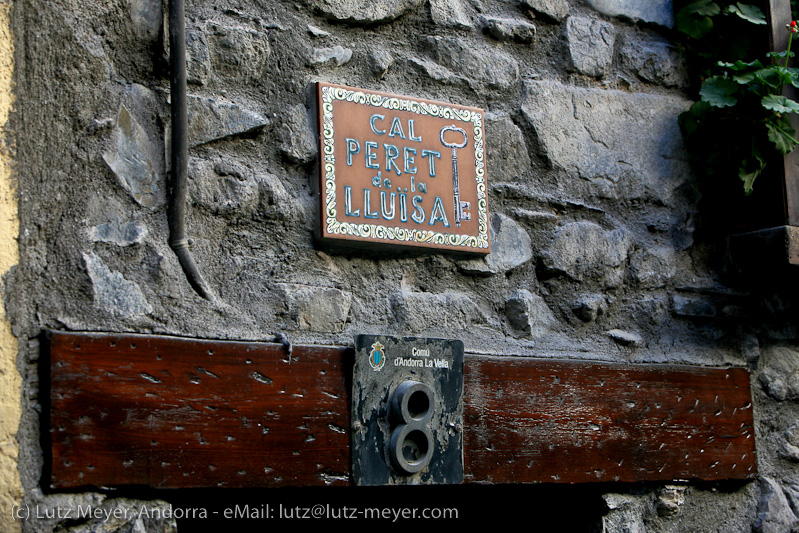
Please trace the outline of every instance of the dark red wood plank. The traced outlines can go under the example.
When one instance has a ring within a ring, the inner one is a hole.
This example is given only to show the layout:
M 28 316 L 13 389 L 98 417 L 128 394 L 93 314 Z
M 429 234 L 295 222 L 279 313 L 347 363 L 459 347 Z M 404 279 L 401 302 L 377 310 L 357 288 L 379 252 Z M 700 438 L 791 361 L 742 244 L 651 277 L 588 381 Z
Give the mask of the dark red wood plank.
M 350 348 L 296 346 L 290 363 L 282 345 L 244 342 L 208 341 L 159 336 L 53 332 L 50 341 L 50 429 L 52 455 L 50 484 L 54 489 L 86 486 L 143 485 L 160 488 L 302 486 L 350 483 L 349 424 L 351 365 Z M 464 448 L 466 481 L 502 483 L 748 479 L 757 473 L 748 372 L 744 370 L 646 365 L 624 365 L 509 357 L 467 356 L 464 373 Z
M 755 443 L 748 371 L 739 368 L 719 369 L 647 365 L 621 365 L 571 361 L 546 361 L 521 358 L 470 357 L 465 365 L 464 432 L 465 481 L 504 483 L 550 482 L 566 483 L 626 481 L 749 479 L 756 475 Z
M 349 484 L 349 378 L 352 367 L 344 362 L 350 349 L 297 346 L 290 362 L 283 345 L 273 344 L 194 340 L 160 336 L 52 333 L 50 341 L 52 473 L 50 483 L 53 488 L 97 485 L 141 484 L 159 488 L 196 487 L 263 487 L 285 485 Z

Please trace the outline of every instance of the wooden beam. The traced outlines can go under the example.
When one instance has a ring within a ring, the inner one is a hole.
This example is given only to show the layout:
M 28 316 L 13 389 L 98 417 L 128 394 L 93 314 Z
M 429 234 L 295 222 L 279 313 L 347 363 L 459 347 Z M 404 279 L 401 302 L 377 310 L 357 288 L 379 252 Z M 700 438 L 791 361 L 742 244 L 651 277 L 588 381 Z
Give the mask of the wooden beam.
M 349 428 L 352 349 L 343 347 L 295 346 L 291 358 L 280 344 L 202 340 L 147 335 L 52 332 L 49 336 L 50 403 L 45 431 L 50 437 L 49 487 L 57 489 L 99 486 L 142 485 L 156 488 L 350 485 Z M 464 464 L 467 483 L 500 483 L 750 479 L 756 474 L 754 437 L 748 372 L 741 368 L 723 369 L 646 365 L 627 365 L 467 355 L 464 373 Z
M 348 348 L 295 347 L 290 361 L 283 345 L 273 344 L 196 340 L 159 336 L 53 333 L 50 337 L 51 379 L 50 435 L 52 442 L 52 488 L 64 488 L 85 485 L 145 485 L 157 488 L 202 487 L 263 487 L 349 484 L 349 411 Z
M 794 150 L 785 156 L 781 175 L 784 185 L 783 191 L 784 195 L 785 223 L 794 226 L 799 226 L 799 150 Z M 769 23 L 771 50 L 780 52 L 787 49 L 789 34 L 786 26 L 791 20 L 790 0 L 769 0 L 767 16 Z M 783 95 L 794 100 L 799 99 L 799 92 L 791 85 L 787 83 Z M 794 129 L 799 133 L 799 118 L 792 112 L 789 118 Z M 797 52 L 795 46 L 793 51 Z
M 622 365 L 590 362 L 534 360 L 523 358 L 469 358 L 465 373 L 465 476 L 467 480 L 503 483 L 553 482 L 558 483 L 658 481 L 680 479 L 748 479 L 756 474 L 755 442 L 748 371 L 740 368 L 721 369 L 648 365 Z

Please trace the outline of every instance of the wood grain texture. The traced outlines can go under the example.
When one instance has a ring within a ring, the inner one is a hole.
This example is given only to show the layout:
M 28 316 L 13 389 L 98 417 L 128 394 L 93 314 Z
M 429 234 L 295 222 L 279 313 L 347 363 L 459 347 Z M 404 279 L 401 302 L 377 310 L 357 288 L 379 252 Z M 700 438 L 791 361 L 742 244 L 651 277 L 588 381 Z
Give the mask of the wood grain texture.
M 290 363 L 284 346 L 277 344 L 198 340 L 160 336 L 52 332 L 49 340 L 50 398 L 48 431 L 51 442 L 49 486 L 60 489 L 93 486 L 143 485 L 158 488 L 350 485 L 349 425 L 352 350 L 346 347 L 295 346 Z M 466 355 L 464 375 L 464 457 L 465 483 L 507 483 L 748 479 L 757 474 L 749 382 L 747 370 L 601 363 Z
M 283 345 L 197 340 L 157 336 L 52 333 L 50 341 L 51 369 L 50 435 L 52 442 L 52 488 L 88 485 L 144 485 L 160 488 L 197 487 L 241 487 L 298 486 L 349 483 L 349 380 L 348 349 L 296 346 L 290 362 Z
M 687 479 L 748 479 L 756 474 L 755 443 L 748 371 L 741 369 L 717 369 L 646 365 L 622 365 L 572 361 L 546 361 L 521 358 L 471 357 L 465 368 L 465 481 L 505 483 L 548 482 L 566 483 Z

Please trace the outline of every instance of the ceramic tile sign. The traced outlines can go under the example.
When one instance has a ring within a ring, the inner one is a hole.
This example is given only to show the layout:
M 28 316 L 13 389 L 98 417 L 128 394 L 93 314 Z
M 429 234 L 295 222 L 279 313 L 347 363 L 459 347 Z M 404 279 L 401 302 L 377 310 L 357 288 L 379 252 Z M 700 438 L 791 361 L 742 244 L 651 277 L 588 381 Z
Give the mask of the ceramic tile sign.
M 389 94 L 376 91 L 319 83 L 320 179 L 321 225 L 319 235 L 323 243 L 367 248 L 382 245 L 425 248 L 476 254 L 490 253 L 485 156 L 485 119 L 483 109 Z

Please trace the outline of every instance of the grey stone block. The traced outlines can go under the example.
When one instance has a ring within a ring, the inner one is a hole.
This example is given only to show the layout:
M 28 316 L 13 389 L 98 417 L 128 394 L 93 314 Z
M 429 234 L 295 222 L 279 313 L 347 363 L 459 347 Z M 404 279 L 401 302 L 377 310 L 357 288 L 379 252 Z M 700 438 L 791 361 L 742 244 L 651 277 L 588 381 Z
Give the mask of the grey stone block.
M 633 94 L 612 90 L 576 88 L 552 81 L 532 81 L 526 83 L 522 108 L 523 116 L 535 130 L 544 156 L 552 166 L 566 171 L 569 175 L 589 180 L 594 194 L 611 197 L 652 197 L 667 204 L 677 199 L 676 191 L 690 179 L 691 174 L 677 121 L 678 115 L 692 104 L 680 96 L 638 93 Z
M 609 287 L 619 286 L 622 282 L 626 268 L 625 264 L 632 244 L 632 239 L 627 229 L 607 230 L 591 222 L 581 221 L 567 224 L 556 232 L 549 247 L 541 253 L 543 265 L 550 273 L 564 274 L 577 281 L 590 280 L 598 281 Z
M 590 322 L 594 321 L 599 317 L 606 313 L 608 306 L 607 300 L 605 296 L 600 294 L 588 294 L 580 298 L 573 307 L 574 312 L 583 322 Z
M 757 335 L 753 333 L 750 333 L 743 336 L 741 350 L 747 362 L 752 365 L 757 364 L 760 358 L 761 354 L 760 344 Z
M 521 0 L 520 6 L 531 9 L 537 14 L 556 22 L 562 22 L 569 15 L 570 7 L 567 0 Z
M 403 290 L 392 295 L 390 299 L 391 307 L 395 318 L 402 328 L 408 332 L 417 333 L 432 331 L 439 331 L 443 329 L 454 332 L 463 331 L 476 324 L 486 323 L 486 316 L 467 294 L 452 291 L 438 294 L 425 292 L 414 292 Z
M 430 0 L 431 17 L 437 25 L 462 29 L 469 29 L 473 28 L 474 24 L 469 13 L 461 0 Z
M 513 328 L 535 337 L 547 333 L 556 323 L 554 316 L 543 298 L 525 289 L 519 289 L 512 294 L 505 303 L 505 313 L 509 323 Z
M 587 17 L 572 16 L 567 20 L 566 33 L 570 56 L 575 69 L 580 73 L 598 78 L 602 78 L 607 74 L 613 58 L 616 35 L 615 27 L 611 23 Z
M 288 108 L 282 115 L 278 135 L 280 142 L 280 151 L 291 160 L 300 163 L 309 163 L 315 159 L 318 149 L 315 129 L 311 124 L 308 112 L 304 105 L 296 104 Z
M 306 330 L 331 333 L 343 331 L 349 314 L 352 300 L 352 294 L 335 288 L 331 288 L 294 284 L 277 284 L 275 288 L 282 293 L 287 311 L 299 330 Z
M 632 256 L 630 269 L 632 278 L 643 287 L 648 288 L 657 288 L 665 286 L 676 274 L 677 270 L 675 252 L 672 248 L 664 247 L 652 247 L 640 251 Z
M 684 56 L 675 49 L 673 45 L 665 41 L 658 41 L 650 39 L 628 37 L 620 48 L 619 57 L 621 66 L 632 71 L 641 79 L 648 82 L 662 85 L 667 87 L 684 88 L 688 86 L 687 69 Z
M 231 80 L 252 81 L 260 79 L 264 74 L 264 69 L 271 52 L 267 34 L 246 28 L 213 25 L 208 27 L 211 29 L 209 39 L 211 63 L 214 72 L 223 77 Z
M 248 133 L 263 127 L 269 123 L 268 119 L 259 113 L 247 109 L 238 104 L 226 101 L 189 95 L 188 100 L 188 126 L 190 146 L 195 146 L 237 135 Z
M 320 28 L 316 26 L 310 24 L 307 26 L 307 30 L 310 35 L 315 38 L 323 38 L 331 36 L 331 33 Z
M 525 264 L 532 258 L 532 251 L 531 240 L 528 233 L 512 219 L 502 214 L 491 215 L 491 241 L 492 251 L 486 258 L 486 262 L 493 272 L 504 272 Z
M 327 48 L 314 48 L 310 58 L 311 65 L 322 66 L 334 66 L 339 67 L 349 62 L 353 54 L 352 50 L 338 45 Z
M 210 78 L 211 74 L 211 60 L 207 34 L 205 26 L 195 27 L 187 25 L 186 30 L 187 80 L 188 84 L 202 85 L 206 84 Z
M 199 207 L 206 209 L 212 213 L 224 216 L 247 217 L 252 215 L 258 200 L 258 186 L 251 172 L 247 169 L 232 162 L 197 160 L 191 160 L 190 169 L 191 185 L 189 189 L 192 201 Z
M 531 169 L 531 163 L 526 143 L 520 128 L 506 115 L 495 115 L 489 114 L 486 118 L 487 169 L 491 177 L 495 182 L 504 181 L 514 181 L 519 177 L 529 173 Z
M 305 0 L 310 4 L 330 18 L 340 21 L 360 23 L 374 23 L 394 20 L 411 10 L 421 6 L 424 0 Z
M 619 344 L 625 346 L 639 346 L 643 341 L 642 337 L 638 334 L 618 329 L 614 329 L 606 332 L 606 335 Z
M 94 227 L 91 232 L 91 239 L 96 242 L 106 242 L 122 246 L 129 246 L 140 243 L 147 234 L 147 228 L 133 222 L 122 223 L 117 215 L 112 215 L 109 222 Z
M 698 296 L 689 296 L 677 294 L 672 297 L 672 308 L 674 313 L 679 316 L 702 318 L 711 318 L 717 315 L 717 310 L 714 304 L 705 298 Z
M 103 158 L 118 179 L 123 188 L 143 207 L 156 208 L 165 203 L 164 181 L 165 177 L 165 155 L 160 141 L 152 130 L 155 125 L 143 124 L 138 117 L 148 114 L 140 108 L 147 106 L 147 99 L 140 94 L 150 92 L 139 85 L 140 89 L 126 92 L 125 102 L 121 105 L 112 135 L 112 146 L 103 154 Z M 150 113 L 154 118 L 155 114 L 154 109 Z
M 385 50 L 376 49 L 371 51 L 369 55 L 368 62 L 370 70 L 378 79 L 382 79 L 386 74 L 389 69 L 394 63 L 394 58 L 392 54 Z
M 301 218 L 301 211 L 295 198 L 288 194 L 280 178 L 268 173 L 257 173 L 245 166 L 230 160 L 219 158 L 204 160 L 191 158 L 189 166 L 190 181 L 189 192 L 192 202 L 199 208 L 234 221 L 246 220 L 252 218 L 271 218 L 296 221 Z
M 799 423 L 795 423 L 783 432 L 782 437 L 782 442 L 779 449 L 779 452 L 781 456 L 794 462 L 799 462 Z
M 685 498 L 686 486 L 678 485 L 665 485 L 658 493 L 655 505 L 658 515 L 662 517 L 672 517 L 679 513 L 681 506 L 685 504 Z
M 783 533 L 796 530 L 799 525 L 799 520 L 792 510 L 785 494 L 777 481 L 767 477 L 761 477 L 760 482 L 761 496 L 758 506 L 756 519 L 752 530 L 757 533 Z
M 139 286 L 135 283 L 124 278 L 120 272 L 111 271 L 99 257 L 93 253 L 83 254 L 86 268 L 92 283 L 95 305 L 113 315 L 120 318 L 125 319 L 152 313 L 153 309 L 146 300 Z
M 426 39 L 425 44 L 430 51 L 433 59 L 451 71 L 471 81 L 490 88 L 503 89 L 509 89 L 517 84 L 520 78 L 518 63 L 513 57 L 489 46 L 478 44 L 471 45 L 466 43 L 461 39 L 432 36 Z
M 259 190 L 258 213 L 259 217 L 261 216 L 295 222 L 301 220 L 304 215 L 302 206 L 295 197 L 288 193 L 282 179 L 274 174 L 264 172 L 253 175 Z
M 633 0 L 587 0 L 589 6 L 593 7 L 595 10 L 608 16 L 617 16 L 622 17 L 636 21 L 643 21 L 658 24 L 670 28 L 674 26 L 674 9 L 672 0 L 651 0 L 647 1 Z
M 483 18 L 482 22 L 485 32 L 489 35 L 500 41 L 515 41 L 523 43 L 532 43 L 536 35 L 536 26 L 521 20 L 506 18 L 491 18 Z
M 135 33 L 140 38 L 151 41 L 155 41 L 160 35 L 163 18 L 162 4 L 162 0 L 129 0 L 130 17 L 132 22 Z
M 799 352 L 783 346 L 773 346 L 763 350 L 758 365 L 759 371 L 759 381 L 768 395 L 778 401 L 795 400 L 799 399 Z
M 465 272 L 475 274 L 495 274 L 511 270 L 524 264 L 532 258 L 532 244 L 528 233 L 512 219 L 499 213 L 491 215 L 491 253 L 482 259 L 470 259 L 459 261 L 458 266 Z
M 639 496 L 623 494 L 610 493 L 602 496 L 609 510 L 606 515 L 602 517 L 602 531 L 605 533 L 646 533 L 647 527 L 644 518 L 647 513 L 648 508 L 651 504 L 646 496 Z
M 448 69 L 433 61 L 427 59 L 413 58 L 408 58 L 408 64 L 416 68 L 425 74 L 430 78 L 444 84 L 453 85 L 464 84 L 469 84 L 471 81 L 464 77 L 458 75 Z

